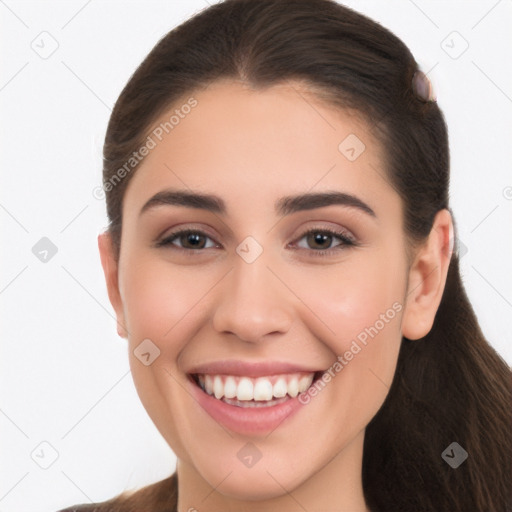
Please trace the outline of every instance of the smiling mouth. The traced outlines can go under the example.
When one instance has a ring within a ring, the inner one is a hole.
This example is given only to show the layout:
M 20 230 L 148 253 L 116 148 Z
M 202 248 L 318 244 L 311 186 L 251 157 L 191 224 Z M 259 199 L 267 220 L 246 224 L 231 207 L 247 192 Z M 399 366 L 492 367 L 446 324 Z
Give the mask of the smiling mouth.
M 189 374 L 189 378 L 204 392 L 210 396 L 227 404 L 239 407 L 271 407 L 287 401 L 308 390 L 322 375 L 324 371 L 302 372 L 273 375 L 254 378 L 236 375 L 212 374 Z

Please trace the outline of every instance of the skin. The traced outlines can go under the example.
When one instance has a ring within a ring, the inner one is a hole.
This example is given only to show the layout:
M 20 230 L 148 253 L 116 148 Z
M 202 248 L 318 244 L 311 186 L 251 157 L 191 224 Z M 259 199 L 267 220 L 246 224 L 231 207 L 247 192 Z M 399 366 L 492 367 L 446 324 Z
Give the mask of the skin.
M 178 458 L 179 510 L 218 511 L 367 511 L 362 489 L 361 468 L 365 427 L 383 403 L 393 378 L 402 336 L 415 340 L 429 332 L 442 296 L 451 254 L 452 221 L 448 210 L 438 212 L 430 236 L 408 261 L 402 221 L 402 201 L 385 178 L 382 148 L 358 116 L 327 106 L 295 82 L 255 91 L 239 81 L 222 80 L 193 95 L 199 104 L 149 153 L 132 178 L 124 195 L 121 257 L 115 261 L 108 231 L 97 237 L 110 300 L 117 315 L 119 335 L 128 339 L 132 376 L 144 407 Z M 186 390 L 186 371 L 194 364 L 225 359 L 286 361 L 326 369 L 348 350 L 356 336 L 374 323 L 396 302 L 403 307 L 307 405 L 269 434 L 245 436 L 228 430 L 214 421 Z M 375 218 L 353 207 L 332 205 L 279 217 L 274 211 L 274 202 L 283 196 L 330 190 L 354 194 L 374 210 Z M 181 206 L 161 205 L 139 216 L 139 211 L 151 195 L 170 187 L 218 195 L 226 202 L 227 216 Z M 177 237 L 173 246 L 153 246 L 177 227 L 205 231 L 207 248 L 195 249 Z M 345 246 L 335 237 L 322 244 L 303 235 L 312 228 L 346 230 L 356 238 L 358 246 Z M 337 149 L 340 142 L 353 132 L 367 147 L 355 161 L 350 161 Z M 142 365 L 132 352 L 147 337 L 160 349 L 160 356 L 149 366 Z M 250 265 L 236 253 L 236 247 L 249 235 L 263 247 L 263 253 Z M 236 453 L 249 441 L 256 445 L 263 457 L 250 469 L 241 463 Z M 322 247 L 331 251 L 324 257 L 314 256 Z M 169 118 L 167 112 L 155 125 Z

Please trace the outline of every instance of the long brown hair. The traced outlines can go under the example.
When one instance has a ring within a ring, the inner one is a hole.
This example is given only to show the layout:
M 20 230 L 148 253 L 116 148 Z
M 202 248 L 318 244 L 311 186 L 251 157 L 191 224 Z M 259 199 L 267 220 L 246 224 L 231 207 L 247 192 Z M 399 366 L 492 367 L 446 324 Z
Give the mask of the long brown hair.
M 405 235 L 412 245 L 423 241 L 432 228 L 434 216 L 441 209 L 448 208 L 449 164 L 448 134 L 444 118 L 436 101 L 421 101 L 410 86 L 418 65 L 406 45 L 388 30 L 366 17 L 331 0 L 227 0 L 203 10 L 164 36 L 132 75 L 116 103 L 107 130 L 104 147 L 104 179 L 109 227 L 118 256 L 121 239 L 123 193 L 136 168 L 129 169 L 117 183 L 112 181 L 136 150 L 144 145 L 157 117 L 190 97 L 192 93 L 221 78 L 240 79 L 259 90 L 290 80 L 299 80 L 334 107 L 354 109 L 364 118 L 386 151 L 387 180 L 400 194 L 404 207 Z M 510 369 L 483 336 L 461 281 L 458 256 L 455 252 L 450 263 L 444 294 L 431 331 L 422 340 L 402 340 L 395 377 L 386 400 L 366 429 L 363 459 L 363 484 L 366 501 L 372 512 L 463 512 L 474 511 L 503 512 L 511 509 L 511 400 Z M 97 511 L 177 510 L 177 474 L 165 480 L 97 506 Z M 441 455 L 455 441 L 468 453 L 468 459 L 456 469 L 450 466 Z

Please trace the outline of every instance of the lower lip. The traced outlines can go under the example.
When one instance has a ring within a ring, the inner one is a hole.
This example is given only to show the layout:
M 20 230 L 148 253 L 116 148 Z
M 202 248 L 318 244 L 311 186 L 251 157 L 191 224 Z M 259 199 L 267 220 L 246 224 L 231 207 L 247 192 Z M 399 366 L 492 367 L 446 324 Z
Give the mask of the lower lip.
M 304 405 L 298 400 L 298 396 L 276 405 L 264 407 L 240 407 L 228 404 L 211 396 L 204 391 L 189 377 L 188 382 L 192 395 L 206 412 L 216 421 L 232 431 L 244 434 L 259 434 L 271 432 L 281 425 L 287 423 L 298 411 Z

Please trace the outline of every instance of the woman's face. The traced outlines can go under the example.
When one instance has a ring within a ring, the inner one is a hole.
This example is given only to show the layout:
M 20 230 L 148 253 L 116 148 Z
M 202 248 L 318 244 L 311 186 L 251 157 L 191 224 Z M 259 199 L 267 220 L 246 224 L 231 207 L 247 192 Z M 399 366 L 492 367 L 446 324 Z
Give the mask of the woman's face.
M 407 266 L 400 197 L 386 180 L 382 149 L 359 118 L 320 103 L 294 83 L 255 92 L 234 81 L 221 81 L 193 95 L 197 103 L 189 109 L 177 104 L 155 123 L 155 128 L 175 114 L 171 125 L 150 134 L 149 152 L 127 187 L 123 204 L 123 229 L 118 278 L 122 307 L 116 312 L 129 333 L 130 363 L 138 394 L 153 421 L 181 462 L 221 493 L 243 499 L 278 496 L 322 472 L 330 462 L 356 464 L 361 458 L 364 429 L 385 399 L 394 374 L 401 338 L 401 321 L 406 293 Z M 215 196 L 215 200 L 183 200 L 188 194 Z M 190 375 L 199 375 L 214 396 L 201 389 Z M 302 390 L 322 371 L 326 373 L 307 390 L 296 396 L 298 384 Z M 170 192 L 166 197 L 143 208 L 155 195 Z M 340 194 L 332 200 L 314 198 L 316 194 Z M 174 205 L 171 191 L 185 194 Z M 193 234 L 174 235 L 178 230 L 192 230 Z M 269 396 L 276 396 L 277 405 L 268 405 Z

